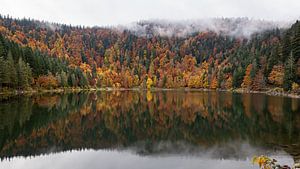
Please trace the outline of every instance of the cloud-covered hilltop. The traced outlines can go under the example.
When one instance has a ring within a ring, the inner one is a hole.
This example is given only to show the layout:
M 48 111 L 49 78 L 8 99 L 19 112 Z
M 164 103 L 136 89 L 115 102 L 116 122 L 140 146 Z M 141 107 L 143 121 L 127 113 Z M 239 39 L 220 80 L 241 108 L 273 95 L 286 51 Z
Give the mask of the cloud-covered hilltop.
M 257 20 L 246 18 L 206 18 L 208 19 L 188 20 L 177 21 L 159 20 L 153 20 L 143 21 L 137 22 L 122 26 L 117 27 L 122 30 L 127 29 L 134 32 L 136 34 L 142 36 L 158 36 L 156 35 L 165 36 L 174 36 L 183 37 L 191 34 L 196 32 L 211 31 L 221 34 L 237 37 L 244 37 L 248 38 L 254 33 L 258 33 L 267 30 L 278 28 L 289 28 L 292 22 L 280 22 L 261 20 Z
M 219 34 L 228 36 L 250 38 L 251 34 L 263 32 L 267 30 L 277 29 L 286 29 L 290 27 L 294 22 L 294 20 L 284 21 L 276 21 L 262 20 L 250 19 L 246 17 L 241 17 L 239 18 L 211 18 L 192 20 L 163 20 L 159 19 L 145 20 L 122 25 L 112 26 L 107 27 L 103 26 L 95 26 L 92 28 L 96 29 L 107 28 L 112 30 L 121 31 L 127 30 L 133 33 L 138 36 L 146 36 L 150 37 L 155 36 L 165 36 L 170 37 L 174 36 L 179 37 L 185 37 L 194 33 L 201 32 L 205 32 L 210 31 Z M 52 23 L 43 21 L 33 20 L 40 27 L 49 29 L 53 31 L 61 29 L 62 25 L 67 26 L 66 24 Z M 78 27 L 85 28 L 89 27 L 80 26 Z

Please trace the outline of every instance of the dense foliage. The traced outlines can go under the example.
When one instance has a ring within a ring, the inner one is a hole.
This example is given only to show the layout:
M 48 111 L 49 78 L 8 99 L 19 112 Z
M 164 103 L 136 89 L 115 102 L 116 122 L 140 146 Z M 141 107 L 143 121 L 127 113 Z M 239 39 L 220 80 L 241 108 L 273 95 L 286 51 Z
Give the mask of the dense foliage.
M 37 50 L 33 50 L 29 47 L 21 47 L 14 42 L 9 41 L 5 39 L 0 34 L 0 57 L 0 87 L 7 87 L 12 88 L 25 89 L 29 87 L 34 86 L 46 88 L 66 87 L 68 86 L 73 87 L 78 86 L 83 87 L 88 86 L 87 78 L 81 69 L 74 67 L 70 67 L 67 60 L 63 60 L 55 58 L 49 57 L 47 55 L 43 54 Z
M 26 75 L 18 75 L 16 81 L 6 82 L 1 80 L 2 86 L 24 88 L 23 81 L 28 81 L 29 86 L 38 86 L 50 88 L 63 87 L 83 87 L 87 86 L 98 87 L 149 87 L 176 88 L 180 87 L 222 89 L 243 88 L 250 90 L 262 90 L 272 87 L 281 87 L 287 90 L 299 91 L 300 73 L 300 25 L 298 21 L 288 30 L 275 29 L 254 34 L 249 38 L 227 36 L 210 31 L 194 33 L 185 37 L 152 35 L 150 30 L 146 36 L 139 35 L 129 30 L 119 30 L 111 28 L 94 28 L 75 27 L 25 19 L 19 20 L 1 16 L 0 23 L 1 42 L 0 46 L 1 62 L 10 67 L 9 71 L 1 65 L 1 71 L 18 74 L 18 66 L 27 71 Z M 11 53 L 14 63 L 10 59 L 9 53 Z M 6 76 L 1 74 L 1 79 Z M 29 80 L 31 76 L 35 80 Z M 151 27 L 151 23 L 146 26 Z

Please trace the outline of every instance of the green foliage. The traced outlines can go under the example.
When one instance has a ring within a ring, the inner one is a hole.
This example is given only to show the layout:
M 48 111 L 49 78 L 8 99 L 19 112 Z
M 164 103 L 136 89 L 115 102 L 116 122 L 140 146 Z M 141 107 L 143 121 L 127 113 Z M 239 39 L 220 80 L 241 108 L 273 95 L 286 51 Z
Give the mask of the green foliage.
M 63 70 L 60 75 L 61 81 L 61 86 L 63 87 L 67 87 L 68 85 L 68 76 L 67 75 Z
M 9 41 L 5 39 L 0 35 L 0 53 L 8 55 L 4 57 L 0 57 L 0 87 L 5 87 L 23 89 L 31 87 L 33 78 L 37 79 L 42 76 L 48 76 L 50 72 L 50 74 L 56 74 L 57 76 L 55 77 L 58 82 L 60 87 L 65 87 L 69 86 L 73 87 L 77 86 L 77 80 L 81 86 L 87 86 L 88 82 L 86 77 L 83 73 L 81 69 L 76 69 L 76 71 L 72 68 L 69 68 L 68 63 L 64 60 L 50 57 L 37 51 L 33 51 L 27 47 L 23 48 L 14 43 Z M 76 72 L 77 76 L 74 75 L 74 72 Z M 70 77 L 72 73 L 73 77 Z M 68 82 L 70 78 L 70 83 Z
M 6 70 L 9 74 L 9 86 L 14 87 L 16 87 L 18 83 L 17 74 L 16 68 L 15 65 L 11 51 L 8 52 L 7 61 L 7 70 Z
M 295 81 L 296 77 L 296 68 L 294 59 L 293 52 L 291 52 L 290 56 L 287 61 L 285 67 L 284 78 L 283 83 L 283 87 L 286 91 L 291 90 L 293 82 Z
M 241 67 L 238 67 L 240 68 L 234 70 L 233 77 L 233 82 L 232 86 L 236 88 L 240 87 L 243 81 L 243 78 L 245 74 L 245 70 Z
M 298 60 L 300 57 L 300 23 L 298 20 L 294 26 L 295 28 L 294 27 L 295 31 L 295 34 L 292 40 L 291 45 L 291 49 L 293 53 L 295 60 L 295 61 L 299 61 Z
M 19 58 L 18 65 L 17 64 L 18 83 L 18 87 L 22 88 L 26 88 L 29 87 L 30 83 L 31 83 L 32 75 L 30 66 L 23 61 L 22 58 Z

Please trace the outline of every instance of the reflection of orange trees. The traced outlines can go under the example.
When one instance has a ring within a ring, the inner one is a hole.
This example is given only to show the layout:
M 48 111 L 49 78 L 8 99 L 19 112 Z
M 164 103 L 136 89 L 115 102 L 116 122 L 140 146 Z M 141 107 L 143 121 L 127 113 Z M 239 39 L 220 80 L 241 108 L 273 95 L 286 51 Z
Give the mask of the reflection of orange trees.
M 67 148 L 79 148 L 83 147 L 92 148 L 111 147 L 122 144 L 127 145 L 136 141 L 143 140 L 177 139 L 203 145 L 211 145 L 217 142 L 221 142 L 227 139 L 238 138 L 246 136 L 255 137 L 252 139 L 273 140 L 283 140 L 285 134 L 273 134 L 278 132 L 277 129 L 285 127 L 285 119 L 279 111 L 283 111 L 284 100 L 273 98 L 264 97 L 260 100 L 261 96 L 257 95 L 242 95 L 223 92 L 180 92 L 176 91 L 160 92 L 151 92 L 151 99 L 149 99 L 149 91 L 107 91 L 96 94 L 94 93 L 87 94 L 83 97 L 81 106 L 78 106 L 75 111 L 62 118 L 40 128 L 34 129 L 27 134 L 22 134 L 14 141 L 9 142 L 0 153 L 10 152 L 15 151 L 27 149 L 46 148 L 52 144 L 59 146 L 67 146 Z M 59 107 L 63 99 L 54 99 L 54 97 L 49 97 L 50 100 L 56 100 L 56 103 L 47 106 Z M 290 103 L 296 107 L 297 103 Z M 298 116 L 292 119 L 299 120 Z M 273 105 L 270 107 L 265 104 Z M 297 124 L 296 120 L 293 125 Z
M 252 107 L 251 100 L 252 100 L 251 97 L 253 95 L 249 94 L 244 94 L 242 97 L 243 104 L 245 112 L 245 114 L 249 117 L 251 117 L 251 105 Z
M 51 108 L 58 104 L 59 102 L 59 98 L 56 94 L 55 96 L 45 96 L 37 97 L 35 100 L 35 101 L 39 106 Z
M 282 118 L 283 119 L 284 116 L 283 112 L 284 114 L 283 106 L 275 106 L 277 105 L 281 105 L 279 104 L 283 105 L 282 104 L 284 100 L 283 99 L 285 98 L 281 97 L 271 97 L 267 100 L 269 101 L 268 105 L 268 109 L 272 116 L 272 118 L 274 121 L 281 122 Z
M 90 103 L 91 104 L 87 104 L 83 106 L 80 110 L 80 114 L 84 116 L 88 114 L 92 111 L 92 104 Z

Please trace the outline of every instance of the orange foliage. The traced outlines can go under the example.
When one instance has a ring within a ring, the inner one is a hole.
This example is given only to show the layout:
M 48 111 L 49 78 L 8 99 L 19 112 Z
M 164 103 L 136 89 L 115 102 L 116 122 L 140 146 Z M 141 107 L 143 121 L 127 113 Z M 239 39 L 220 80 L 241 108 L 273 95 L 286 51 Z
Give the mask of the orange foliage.
M 217 89 L 218 85 L 217 79 L 216 76 L 213 76 L 210 86 L 211 89 Z
M 37 81 L 37 85 L 44 88 L 51 89 L 49 88 L 54 88 L 58 87 L 58 82 L 56 78 L 52 75 L 48 75 L 48 76 L 45 75 L 43 76 L 38 77 Z
M 252 68 L 252 64 L 249 64 L 246 69 L 245 76 L 244 75 L 243 83 L 241 85 L 242 88 L 245 88 L 250 89 L 252 82 L 250 75 Z
M 269 75 L 268 79 L 270 83 L 275 85 L 280 86 L 283 84 L 284 70 L 284 69 L 282 65 L 275 65 L 272 70 L 270 74 Z

